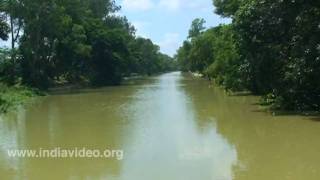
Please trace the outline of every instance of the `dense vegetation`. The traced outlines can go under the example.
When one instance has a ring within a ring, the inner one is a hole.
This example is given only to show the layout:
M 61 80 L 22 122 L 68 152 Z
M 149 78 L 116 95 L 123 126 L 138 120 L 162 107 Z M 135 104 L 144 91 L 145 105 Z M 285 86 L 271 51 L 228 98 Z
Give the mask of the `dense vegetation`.
M 8 86 L 5 84 L 0 83 L 0 113 L 6 112 L 15 108 L 19 105 L 23 104 L 27 102 L 33 97 L 41 95 L 43 95 L 44 94 L 34 89 L 32 89 L 27 87 L 19 86 Z
M 265 101 L 277 108 L 301 111 L 308 110 L 320 110 L 320 59 L 320 1 L 303 1 L 299 0 L 291 1 L 269 0 L 271 1 L 251 0 L 232 0 L 228 1 L 220 0 L 212 0 L 216 8 L 216 13 L 224 17 L 228 17 L 232 19 L 232 23 L 228 25 L 222 25 L 208 29 L 204 28 L 204 20 L 196 19 L 192 24 L 189 37 L 178 51 L 176 56 L 182 70 L 187 71 L 197 71 L 204 74 L 210 78 L 215 79 L 217 83 L 224 86 L 228 89 L 236 91 L 247 90 L 263 96 Z
M 44 0 L 0 0 L 0 40 L 11 40 L 11 49 L 0 49 L 0 112 L 6 111 L 9 107 L 34 94 L 33 88 L 44 90 L 59 85 L 72 84 L 97 86 L 118 85 L 124 77 L 137 74 L 148 75 L 173 70 L 175 65 L 171 57 L 161 53 L 158 46 L 148 39 L 135 36 L 135 29 L 125 17 L 115 15 L 119 8 L 113 0 Z
M 64 0 L 2 0 L 0 8 L 0 38 L 5 41 L 10 37 L 12 44 L 11 50 L 1 49 L 0 72 L 1 81 L 7 84 L 12 85 L 19 83 L 29 86 L 44 89 L 54 86 L 58 83 L 84 83 L 101 86 L 104 85 L 115 85 L 120 83 L 123 77 L 133 74 L 146 74 L 148 75 L 169 70 L 173 67 L 173 60 L 168 56 L 160 53 L 158 45 L 153 44 L 151 40 L 135 36 L 135 28 L 129 23 L 125 17 L 115 15 L 119 8 L 113 0 L 74 0 L 70 1 Z

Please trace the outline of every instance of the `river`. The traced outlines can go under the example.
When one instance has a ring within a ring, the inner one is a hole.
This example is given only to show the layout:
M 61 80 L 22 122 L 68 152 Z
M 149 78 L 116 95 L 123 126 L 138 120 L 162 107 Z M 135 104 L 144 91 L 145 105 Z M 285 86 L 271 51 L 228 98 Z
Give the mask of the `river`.
M 263 111 L 256 104 L 259 98 L 250 96 L 229 96 L 221 89 L 213 86 L 207 81 L 176 72 L 148 78 L 134 79 L 126 81 L 122 86 L 55 94 L 37 99 L 32 103 L 14 112 L 0 117 L 0 179 L 7 180 L 15 179 L 40 180 L 70 180 L 77 179 L 94 180 L 98 179 L 115 180 L 314 180 L 318 180 L 320 176 L 320 124 L 319 119 L 292 115 L 273 116 L 269 113 Z M 123 150 L 123 159 L 109 158 L 27 158 L 9 157 L 8 150 L 19 149 L 49 149 L 57 147 L 67 149 L 78 148 Z

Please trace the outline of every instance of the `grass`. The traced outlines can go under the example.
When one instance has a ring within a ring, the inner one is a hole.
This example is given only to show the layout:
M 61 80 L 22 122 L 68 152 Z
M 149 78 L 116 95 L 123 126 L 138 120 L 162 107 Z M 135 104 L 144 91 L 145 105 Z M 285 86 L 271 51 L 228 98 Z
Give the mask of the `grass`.
M 35 97 L 42 94 L 41 92 L 35 89 L 30 88 L 18 85 L 10 87 L 4 84 L 0 83 L 0 114 L 3 113 L 5 113 L 11 110 L 13 110 L 19 106 L 24 104 L 33 97 Z

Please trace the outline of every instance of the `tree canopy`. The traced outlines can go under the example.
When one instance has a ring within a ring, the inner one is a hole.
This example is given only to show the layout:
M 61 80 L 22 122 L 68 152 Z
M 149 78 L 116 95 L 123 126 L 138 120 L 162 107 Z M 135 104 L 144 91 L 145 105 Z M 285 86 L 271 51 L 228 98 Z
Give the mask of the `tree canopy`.
M 2 39 L 7 39 L 9 31 L 11 31 L 13 43 L 12 56 L 6 60 L 15 65 L 10 66 L 11 70 L 6 72 L 11 72 L 18 76 L 14 81 L 21 79 L 21 83 L 31 86 L 45 89 L 60 83 L 79 83 L 81 82 L 99 86 L 119 84 L 124 77 L 134 73 L 151 75 L 152 74 L 167 71 L 174 63 L 172 58 L 161 53 L 158 47 L 150 40 L 135 36 L 135 29 L 125 17 L 114 15 L 121 8 L 115 4 L 115 0 L 75 0 L 71 1 L 49 0 L 45 1 L 41 0 L 5 0 L 7 5 L 1 8 L 0 25 L 0 34 Z M 6 73 L 7 77 L 14 75 Z M 9 18 L 11 23 L 7 23 Z M 15 43 L 19 46 L 15 48 Z
M 320 110 L 320 81 L 316 79 L 320 76 L 320 31 L 318 18 L 320 18 L 320 3 L 317 1 L 284 1 L 272 0 L 268 1 L 248 0 L 232 0 L 228 1 L 218 0 L 213 0 L 213 3 L 216 7 L 216 12 L 224 17 L 232 18 L 232 23 L 228 25 L 223 25 L 207 29 L 197 37 L 191 40 L 187 40 L 178 51 L 176 57 L 182 70 L 187 71 L 198 71 L 215 80 L 220 84 L 231 90 L 248 90 L 256 94 L 263 95 L 267 103 L 271 103 L 277 108 L 300 110 Z

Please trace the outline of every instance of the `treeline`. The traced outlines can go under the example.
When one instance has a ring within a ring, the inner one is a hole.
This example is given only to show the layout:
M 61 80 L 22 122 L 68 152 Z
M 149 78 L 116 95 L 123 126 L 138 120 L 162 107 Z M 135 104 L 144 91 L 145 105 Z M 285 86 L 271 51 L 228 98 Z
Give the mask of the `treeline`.
M 170 70 L 174 68 L 174 63 L 171 57 L 161 53 L 158 46 L 148 39 L 136 37 L 134 28 L 125 17 L 114 15 L 121 8 L 112 0 L 1 0 L 0 5 L 0 38 L 3 40 L 11 40 L 11 49 L 2 49 L 0 56 L 0 75 L 1 81 L 12 85 L 17 83 L 21 83 L 29 86 L 44 89 L 60 84 L 67 83 L 77 83 L 81 82 L 99 86 L 106 85 L 115 85 L 120 83 L 123 77 L 133 74 L 144 74 L 149 75 Z
M 234 0 L 230 1 L 220 0 L 213 0 L 217 14 L 232 19 L 232 23 L 228 25 L 222 25 L 208 29 L 204 28 L 204 20 L 198 19 L 193 21 L 189 37 L 178 51 L 176 57 L 179 62 L 180 68 L 185 71 L 196 71 L 204 74 L 229 90 L 238 91 L 248 90 L 256 94 L 263 96 L 264 103 L 271 104 L 276 108 L 299 111 L 312 110 L 320 111 L 320 26 L 319 22 L 320 16 L 320 1 L 304 1 L 300 0 L 290 1 L 268 0 L 269 1 L 251 0 Z

